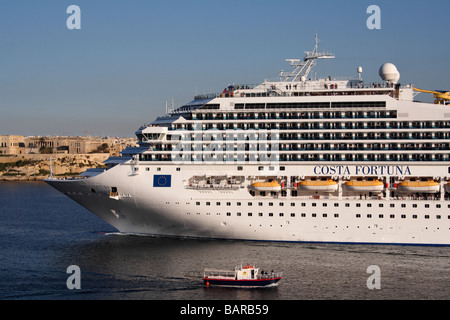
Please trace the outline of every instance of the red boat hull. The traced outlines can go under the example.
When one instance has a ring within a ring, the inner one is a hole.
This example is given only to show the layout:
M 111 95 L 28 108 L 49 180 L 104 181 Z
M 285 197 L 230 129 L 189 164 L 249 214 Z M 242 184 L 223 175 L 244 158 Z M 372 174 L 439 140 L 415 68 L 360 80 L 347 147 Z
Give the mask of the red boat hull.
M 215 286 L 238 287 L 260 287 L 275 286 L 280 279 L 281 281 L 281 276 L 276 278 L 260 279 L 253 279 L 239 280 L 229 279 L 207 278 L 203 278 L 205 286 Z

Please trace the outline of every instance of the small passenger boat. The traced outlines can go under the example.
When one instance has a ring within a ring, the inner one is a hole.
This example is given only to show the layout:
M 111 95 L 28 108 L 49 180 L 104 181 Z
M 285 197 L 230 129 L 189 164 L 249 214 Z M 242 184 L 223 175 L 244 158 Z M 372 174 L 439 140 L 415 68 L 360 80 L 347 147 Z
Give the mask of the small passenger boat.
M 402 192 L 407 192 L 428 193 L 436 193 L 440 191 L 440 184 L 432 180 L 427 180 L 429 181 L 405 181 L 401 182 L 398 186 L 398 190 Z
M 234 287 L 245 288 L 256 288 L 277 286 L 282 277 L 282 273 L 267 272 L 249 264 L 245 266 L 237 267 L 233 270 L 205 269 L 203 279 L 204 283 L 207 287 L 212 286 Z
M 276 181 L 274 180 L 270 182 L 256 182 L 252 184 L 252 189 L 258 191 L 273 191 L 278 192 L 276 191 L 281 191 L 281 185 Z

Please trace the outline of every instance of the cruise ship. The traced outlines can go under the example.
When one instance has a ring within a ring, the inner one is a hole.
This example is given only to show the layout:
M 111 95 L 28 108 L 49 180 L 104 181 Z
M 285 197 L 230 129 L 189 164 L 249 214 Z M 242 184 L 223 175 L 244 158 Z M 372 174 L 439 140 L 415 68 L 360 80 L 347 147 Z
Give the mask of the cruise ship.
M 415 98 L 422 90 L 410 84 L 399 84 L 400 73 L 392 63 L 381 65 L 377 82 L 365 82 L 362 78 L 362 67 L 356 67 L 355 80 L 310 77 L 311 70 L 320 59 L 334 59 L 333 53 L 318 50 L 317 34 L 314 50 L 305 52 L 305 59 L 286 59 L 291 71 L 281 71 L 277 80 L 267 80 L 257 85 L 228 85 L 222 92 L 195 96 L 194 100 L 177 108 L 172 108 L 152 122 L 142 126 L 136 132 L 140 146 L 126 148 L 119 157 L 112 157 L 106 160 L 107 169 L 89 169 L 76 179 L 58 179 L 50 176 L 46 182 L 116 228 L 119 232 L 167 237 L 174 237 L 268 241 L 382 244 L 450 245 L 450 110 L 448 92 L 428 91 L 435 95 L 435 103 L 418 102 Z

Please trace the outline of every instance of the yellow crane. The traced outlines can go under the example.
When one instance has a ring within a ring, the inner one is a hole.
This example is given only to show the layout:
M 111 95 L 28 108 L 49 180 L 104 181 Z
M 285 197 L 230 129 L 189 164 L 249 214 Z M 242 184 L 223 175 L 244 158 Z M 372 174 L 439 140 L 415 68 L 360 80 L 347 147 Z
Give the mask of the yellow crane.
M 433 94 L 435 99 L 434 103 L 437 104 L 448 104 L 448 103 L 450 100 L 450 93 L 449 91 L 445 91 L 437 90 L 436 91 L 426 90 L 415 88 L 414 89 L 414 90 L 420 92 L 429 93 Z

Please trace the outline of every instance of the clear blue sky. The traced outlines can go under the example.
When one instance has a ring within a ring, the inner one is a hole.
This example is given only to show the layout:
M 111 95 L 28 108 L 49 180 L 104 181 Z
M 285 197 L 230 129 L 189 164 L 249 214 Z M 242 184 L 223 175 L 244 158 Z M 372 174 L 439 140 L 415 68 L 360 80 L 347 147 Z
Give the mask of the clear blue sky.
M 448 14 L 450 10 L 450 0 L 413 1 L 355 0 L 317 1 L 283 0 L 273 1 L 233 0 L 179 0 L 0 0 L 0 134 L 43 135 L 83 135 L 86 130 L 89 135 L 134 136 L 135 129 L 144 123 L 148 123 L 164 113 L 166 101 L 174 100 L 176 107 L 190 101 L 196 93 L 218 92 L 231 83 L 260 83 L 266 78 L 275 78 L 281 69 L 287 69 L 286 58 L 303 58 L 305 50 L 313 49 L 315 32 L 319 32 L 320 48 L 336 53 L 336 59 L 321 64 L 316 69 L 318 76 L 356 76 L 356 67 L 363 66 L 363 77 L 366 82 L 379 81 L 378 68 L 385 62 L 395 63 L 401 74 L 400 83 L 413 83 L 418 87 L 429 89 L 450 89 L 450 51 Z M 367 7 L 373 3 L 381 8 L 381 30 L 370 30 L 366 27 Z M 74 4 L 81 8 L 81 30 L 67 30 L 67 7 Z M 420 100 L 432 101 L 431 97 L 421 93 Z

